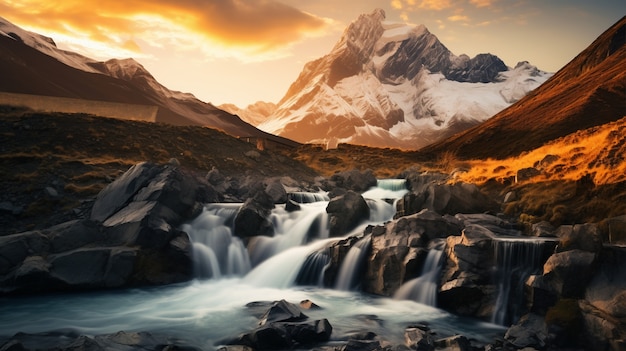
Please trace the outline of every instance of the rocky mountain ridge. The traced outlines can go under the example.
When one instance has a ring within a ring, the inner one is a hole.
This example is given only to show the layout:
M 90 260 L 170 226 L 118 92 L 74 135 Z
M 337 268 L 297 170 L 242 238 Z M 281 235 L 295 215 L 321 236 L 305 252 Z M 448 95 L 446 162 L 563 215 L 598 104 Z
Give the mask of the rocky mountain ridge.
M 464 159 L 507 158 L 540 147 L 546 143 L 574 132 L 619 120 L 626 115 L 626 17 L 623 17 L 595 40 L 584 50 L 537 89 L 514 105 L 498 114 L 484 123 L 448 139 L 429 146 L 421 150 L 424 154 L 436 155 L 445 152 L 453 153 Z
M 139 63 L 133 59 L 112 59 L 102 62 L 68 51 L 59 49 L 53 39 L 24 30 L 0 17 L 0 74 L 3 78 L 0 82 L 0 91 L 16 93 L 73 98 L 158 106 L 156 121 L 177 125 L 195 125 L 212 127 L 238 137 L 258 137 L 288 143 L 292 141 L 263 132 L 235 116 L 196 98 L 191 94 L 170 90 L 161 84 Z
M 514 68 L 508 68 L 496 55 L 482 54 L 470 59 L 467 55 L 455 56 L 431 33 L 422 25 L 414 27 L 385 21 L 385 11 L 376 10 L 370 14 L 362 15 L 346 29 L 341 39 L 327 55 L 307 64 L 279 103 L 277 109 L 265 121 L 258 125 L 260 129 L 305 143 L 323 143 L 332 138 L 340 142 L 382 147 L 398 147 L 408 149 L 416 149 L 483 121 L 522 97 L 545 81 L 550 75 L 525 62 L 521 62 Z

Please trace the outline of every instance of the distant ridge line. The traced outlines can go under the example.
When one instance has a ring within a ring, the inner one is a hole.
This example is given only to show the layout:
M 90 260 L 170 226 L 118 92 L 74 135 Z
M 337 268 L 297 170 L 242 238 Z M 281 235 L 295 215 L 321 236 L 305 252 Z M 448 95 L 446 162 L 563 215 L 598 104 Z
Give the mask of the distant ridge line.
M 158 106 L 110 102 L 75 98 L 57 97 L 16 93 L 0 92 L 0 105 L 19 107 L 24 107 L 39 112 L 81 113 L 90 114 L 124 120 L 155 122 L 158 110 Z

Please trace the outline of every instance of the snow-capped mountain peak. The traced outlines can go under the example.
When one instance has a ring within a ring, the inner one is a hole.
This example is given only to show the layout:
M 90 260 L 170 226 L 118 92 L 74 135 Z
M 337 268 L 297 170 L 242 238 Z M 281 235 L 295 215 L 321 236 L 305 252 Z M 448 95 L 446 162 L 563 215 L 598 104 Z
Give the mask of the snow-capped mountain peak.
M 383 9 L 371 13 L 362 15 L 347 27 L 342 37 L 328 54 L 319 59 L 309 62 L 278 104 L 277 110 L 259 125 L 262 130 L 307 143 L 323 143 L 330 138 L 342 142 L 384 147 L 396 147 L 416 149 L 481 122 L 518 100 L 551 76 L 524 61 L 513 68 L 509 68 L 496 55 L 480 54 L 473 58 L 466 55 L 455 56 L 423 25 L 414 26 L 386 21 Z

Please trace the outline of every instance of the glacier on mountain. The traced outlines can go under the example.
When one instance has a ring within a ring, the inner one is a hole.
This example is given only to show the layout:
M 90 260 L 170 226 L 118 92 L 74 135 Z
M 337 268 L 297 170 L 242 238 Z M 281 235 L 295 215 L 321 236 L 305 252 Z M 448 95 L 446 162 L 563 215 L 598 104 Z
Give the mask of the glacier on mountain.
M 328 55 L 308 63 L 282 99 L 274 112 L 258 125 L 260 129 L 305 143 L 324 143 L 332 139 L 340 142 L 382 147 L 396 147 L 408 149 L 417 149 L 484 121 L 524 96 L 552 76 L 523 61 L 513 68 L 507 67 L 499 58 L 490 54 L 481 54 L 471 58 L 466 55 L 455 56 L 423 25 L 414 26 L 385 21 L 385 14 L 381 9 L 362 16 L 347 27 L 342 37 Z

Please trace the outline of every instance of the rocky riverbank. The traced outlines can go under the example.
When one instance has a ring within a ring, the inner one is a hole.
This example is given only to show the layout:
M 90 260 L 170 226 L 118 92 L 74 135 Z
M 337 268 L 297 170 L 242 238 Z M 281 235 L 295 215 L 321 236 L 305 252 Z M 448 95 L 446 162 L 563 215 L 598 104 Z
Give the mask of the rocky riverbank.
M 424 325 L 407 326 L 405 345 L 391 344 L 373 332 L 360 334 L 342 342 L 332 339 L 332 321 L 323 319 L 309 320 L 301 316 L 292 302 L 269 302 L 267 313 L 280 317 L 262 317 L 258 328 L 224 342 L 228 349 L 260 349 L 313 348 L 359 350 L 411 348 L 418 350 L 448 349 L 471 350 L 572 349 L 621 350 L 625 345 L 626 248 L 608 244 L 607 234 L 595 224 L 552 226 L 545 223 L 535 225 L 530 232 L 498 213 L 502 201 L 487 195 L 471 184 L 449 182 L 446 174 L 411 171 L 402 174 L 410 191 L 398 202 L 396 218 L 384 224 L 368 227 L 359 235 L 330 244 L 322 249 L 331 258 L 324 272 L 324 284 L 331 285 L 350 248 L 366 236 L 372 237 L 363 274 L 359 278 L 361 290 L 376 295 L 391 296 L 405 283 L 418 276 L 434 241 L 445 241 L 444 264 L 437 282 L 438 307 L 460 315 L 490 321 L 497 312 L 506 315 L 500 322 L 511 326 L 499 341 L 478 345 L 462 335 L 448 340 L 437 340 Z M 368 215 L 360 193 L 377 183 L 372 172 L 349 171 L 337 173 L 329 178 L 319 177 L 313 182 L 299 182 L 287 177 L 253 178 L 224 176 L 217 168 L 202 176 L 181 168 L 175 159 L 166 164 L 137 163 L 99 193 L 87 218 L 71 221 L 45 229 L 14 234 L 0 237 L 0 288 L 5 295 L 113 289 L 174 283 L 193 279 L 191 248 L 188 235 L 179 229 L 182 223 L 195 218 L 205 203 L 231 201 L 244 202 L 237 216 L 246 230 L 235 233 L 246 242 L 258 235 L 268 235 L 267 210 L 286 203 L 296 209 L 298 204 L 289 200 L 289 192 L 327 190 L 331 198 L 327 209 L 332 236 L 343 236 Z M 173 349 L 177 344 L 145 331 L 93 337 L 68 334 L 14 335 L 0 349 L 7 350 L 48 348 L 71 349 L 137 348 Z M 494 272 L 494 267 L 508 265 L 509 271 Z M 516 276 L 502 283 L 495 275 Z M 521 261 L 527 270 L 519 270 L 512 261 Z M 507 296 L 501 296 L 502 287 L 497 284 L 507 284 Z M 531 242 L 532 250 L 517 247 Z M 616 218 L 615 227 L 625 224 Z M 501 297 L 508 301 L 499 307 Z

